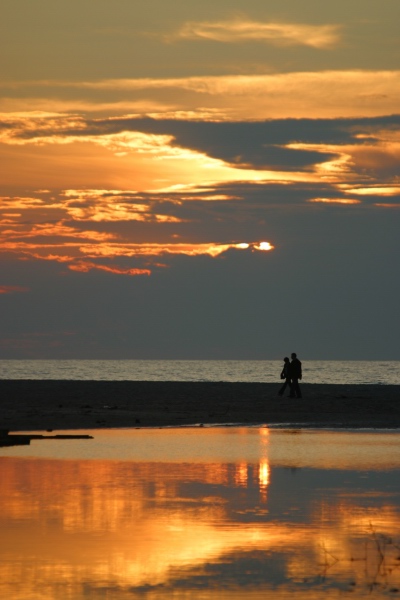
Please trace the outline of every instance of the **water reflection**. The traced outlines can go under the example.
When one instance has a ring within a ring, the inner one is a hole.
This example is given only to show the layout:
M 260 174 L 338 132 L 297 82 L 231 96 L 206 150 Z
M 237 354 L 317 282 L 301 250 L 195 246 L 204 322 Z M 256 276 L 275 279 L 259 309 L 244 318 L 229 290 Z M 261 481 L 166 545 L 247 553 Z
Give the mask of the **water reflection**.
M 310 432 L 298 434 L 260 429 L 94 432 L 94 442 L 41 442 L 26 448 L 2 449 L 0 456 L 0 522 L 2 541 L 0 548 L 0 577 L 2 597 L 17 600 L 63 600 L 144 598 L 148 599 L 183 598 L 207 600 L 217 598 L 287 598 L 295 593 L 299 598 L 336 598 L 341 595 L 385 597 L 400 595 L 400 494 L 398 434 L 385 434 Z M 331 455 L 325 468 L 320 461 L 327 449 L 342 446 L 337 459 Z M 115 458 L 107 459 L 102 455 L 107 445 Z M 351 462 L 344 459 L 348 443 Z M 218 456 L 218 460 L 210 458 L 210 447 Z M 176 444 L 183 459 L 178 461 Z M 67 458 L 68 446 L 74 458 Z M 142 444 L 144 459 L 139 458 Z M 99 453 L 98 458 L 84 456 Z

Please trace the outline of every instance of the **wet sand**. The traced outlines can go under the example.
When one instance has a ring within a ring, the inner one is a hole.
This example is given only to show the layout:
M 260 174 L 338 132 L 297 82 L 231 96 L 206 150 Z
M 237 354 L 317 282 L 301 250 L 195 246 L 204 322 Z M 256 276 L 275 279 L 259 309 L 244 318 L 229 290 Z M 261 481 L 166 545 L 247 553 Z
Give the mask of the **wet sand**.
M 294 424 L 305 427 L 376 428 L 400 428 L 400 385 L 336 385 L 302 384 L 303 399 L 281 398 L 276 394 L 281 384 L 208 382 L 67 381 L 31 380 L 0 380 L 0 429 L 14 431 L 75 430 L 114 427 L 152 427 L 209 424 L 260 424 L 273 425 Z

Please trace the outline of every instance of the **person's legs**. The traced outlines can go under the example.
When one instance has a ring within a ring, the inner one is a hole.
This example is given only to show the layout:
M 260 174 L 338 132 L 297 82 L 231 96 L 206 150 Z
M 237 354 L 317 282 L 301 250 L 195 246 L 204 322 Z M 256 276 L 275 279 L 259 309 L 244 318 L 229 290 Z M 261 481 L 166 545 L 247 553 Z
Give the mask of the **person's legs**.
M 292 380 L 292 384 L 291 397 L 303 398 L 302 397 L 302 396 L 298 380 L 298 378 L 293 378 Z
M 280 389 L 278 393 L 278 395 L 282 396 L 287 386 L 287 380 L 286 380 L 282 387 Z

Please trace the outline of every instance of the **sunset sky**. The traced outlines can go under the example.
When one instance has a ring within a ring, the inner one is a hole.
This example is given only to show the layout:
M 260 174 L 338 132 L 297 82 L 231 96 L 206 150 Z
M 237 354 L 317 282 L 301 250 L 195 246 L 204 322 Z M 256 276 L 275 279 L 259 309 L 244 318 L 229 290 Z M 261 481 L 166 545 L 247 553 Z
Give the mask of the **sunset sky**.
M 336 0 L 335 4 L 312 0 L 222 0 L 216 1 L 111 0 L 3 0 L 0 28 L 0 219 L 1 227 L 0 304 L 1 325 L 0 358 L 101 358 L 276 359 L 296 351 L 301 359 L 399 359 L 400 73 L 399 0 Z

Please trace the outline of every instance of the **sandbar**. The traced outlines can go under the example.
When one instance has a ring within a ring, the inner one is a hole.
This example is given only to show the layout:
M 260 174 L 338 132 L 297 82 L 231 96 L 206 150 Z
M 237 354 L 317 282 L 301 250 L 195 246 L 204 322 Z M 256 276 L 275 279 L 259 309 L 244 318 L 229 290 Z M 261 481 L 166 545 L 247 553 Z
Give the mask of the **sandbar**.
M 22 431 L 74 430 L 104 428 L 167 427 L 221 425 L 255 425 L 311 427 L 400 429 L 400 385 L 301 384 L 303 398 L 279 397 L 278 392 L 281 382 L 272 383 L 113 381 L 28 380 L 0 380 L 0 431 Z

